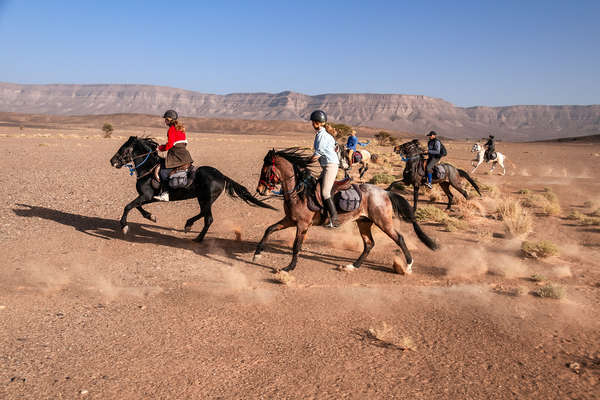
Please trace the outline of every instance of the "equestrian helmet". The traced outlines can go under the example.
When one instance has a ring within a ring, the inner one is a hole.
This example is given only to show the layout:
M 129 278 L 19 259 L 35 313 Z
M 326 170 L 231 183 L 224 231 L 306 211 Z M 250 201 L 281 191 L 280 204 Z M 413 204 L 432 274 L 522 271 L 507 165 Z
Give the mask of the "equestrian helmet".
M 171 109 L 169 110 L 168 110 L 164 113 L 163 118 L 168 118 L 172 120 L 176 120 L 178 119 L 178 115 L 176 111 Z
M 491 139 L 494 139 L 496 137 L 493 135 L 489 135 L 490 140 Z
M 327 116 L 325 112 L 321 110 L 316 110 L 311 113 L 310 118 L 311 121 L 319 122 L 323 123 L 327 122 Z
M 438 134 L 434 131 L 431 131 L 426 135 L 430 137 L 431 136 L 437 135 Z

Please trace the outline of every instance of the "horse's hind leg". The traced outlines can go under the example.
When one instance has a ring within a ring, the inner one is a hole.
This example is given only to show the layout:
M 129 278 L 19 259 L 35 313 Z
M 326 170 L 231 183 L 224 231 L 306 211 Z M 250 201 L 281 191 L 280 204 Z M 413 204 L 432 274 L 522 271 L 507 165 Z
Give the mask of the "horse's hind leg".
M 154 215 L 142 208 L 142 206 L 138 206 L 137 209 L 141 214 L 143 217 L 153 222 L 157 222 L 157 218 Z
M 371 230 L 373 223 L 370 219 L 362 218 L 356 221 L 358 227 L 363 241 L 364 246 L 363 251 L 357 260 L 352 264 L 346 265 L 343 269 L 350 270 L 359 268 L 364 260 L 368 255 L 371 250 L 374 246 L 374 241 Z
M 360 173 L 359 178 L 362 179 L 364 175 L 368 170 L 369 168 L 368 164 L 364 164 L 359 171 Z
M 258 244 L 254 254 L 253 259 L 260 257 L 260 253 L 264 250 L 264 244 L 268 238 L 272 233 L 280 230 L 285 229 L 294 225 L 294 222 L 292 221 L 286 216 L 281 220 L 274 224 L 268 227 L 265 231 L 263 236 L 261 240 Z
M 450 183 L 446 181 L 442 182 L 440 182 L 440 185 L 444 192 L 448 198 L 448 200 L 447 209 L 450 210 L 453 201 L 453 197 L 454 197 L 450 189 Z
M 403 237 L 399 232 L 394 229 L 394 228 L 390 213 L 390 218 L 383 217 L 386 219 L 380 223 L 375 222 L 377 226 L 393 240 L 401 249 L 405 257 L 406 262 L 407 266 L 405 272 L 408 274 L 412 272 L 413 259 L 407 247 Z M 398 272 L 398 270 L 395 271 Z
M 206 203 L 201 203 L 201 213 L 194 217 L 190 218 L 186 223 L 186 228 L 190 220 L 192 220 L 200 215 L 204 218 L 204 226 L 202 230 L 198 236 L 193 240 L 197 242 L 201 242 L 206 234 L 213 221 L 211 206 L 210 202 Z M 191 229 L 191 223 L 190 226 Z

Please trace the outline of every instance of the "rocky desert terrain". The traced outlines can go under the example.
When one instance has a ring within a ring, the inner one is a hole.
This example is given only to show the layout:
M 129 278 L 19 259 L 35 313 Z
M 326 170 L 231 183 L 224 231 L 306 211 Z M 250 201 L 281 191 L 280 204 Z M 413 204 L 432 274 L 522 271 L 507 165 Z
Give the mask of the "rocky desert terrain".
M 445 200 L 438 191 L 422 192 L 419 217 L 423 228 L 442 248 L 432 252 L 419 242 L 408 223 L 396 222 L 415 258 L 412 275 L 395 274 L 391 266 L 399 250 L 381 231 L 375 231 L 376 245 L 361 269 L 350 273 L 337 270 L 357 257 L 362 246 L 356 227 L 347 225 L 333 232 L 320 227 L 311 227 L 296 269 L 284 284 L 273 272 L 289 263 L 293 230 L 275 233 L 259 261 L 252 262 L 252 253 L 265 228 L 283 215 L 281 199 L 268 199 L 279 211 L 254 208 L 224 194 L 213 204 L 214 223 L 202 244 L 191 241 L 202 227 L 200 220 L 189 234 L 182 231 L 186 219 L 197 213 L 197 202 L 155 203 L 145 207 L 159 219 L 154 223 L 131 211 L 128 236 L 122 234 L 117 223 L 125 204 L 135 197 L 135 178 L 109 165 L 109 159 L 129 135 L 152 135 L 164 141 L 165 131 L 158 124 L 118 125 L 111 138 L 103 138 L 99 123 L 36 122 L 23 118 L 20 122 L 0 124 L 1 184 L 0 232 L 3 262 L 0 273 L 0 399 L 91 398 L 103 399 L 182 398 L 406 398 L 487 399 L 491 398 L 598 399 L 600 372 L 600 171 L 600 143 L 591 141 L 523 143 L 502 142 L 496 148 L 508 157 L 506 176 L 487 173 L 489 166 L 482 166 L 474 175 L 483 190 L 483 196 L 459 201 L 450 212 L 443 211 Z M 311 146 L 311 129 L 299 127 L 292 132 L 272 130 L 247 133 L 189 129 L 189 149 L 197 165 L 211 165 L 254 192 L 265 153 L 272 147 Z M 401 175 L 403 164 L 388 145 L 368 147 L 380 157 L 364 178 Z M 472 141 L 448 141 L 449 162 L 470 172 Z

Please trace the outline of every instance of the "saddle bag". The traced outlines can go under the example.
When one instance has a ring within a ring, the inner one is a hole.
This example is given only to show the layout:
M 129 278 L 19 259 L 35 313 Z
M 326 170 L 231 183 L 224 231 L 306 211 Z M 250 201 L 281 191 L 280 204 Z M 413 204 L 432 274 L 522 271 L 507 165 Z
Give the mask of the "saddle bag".
M 177 171 L 169 176 L 169 187 L 172 189 L 177 189 L 186 187 L 188 183 L 188 172 L 186 171 Z
M 339 192 L 337 202 L 338 207 L 343 211 L 349 212 L 357 209 L 360 205 L 361 200 L 361 196 L 354 184 L 350 189 L 344 190 Z

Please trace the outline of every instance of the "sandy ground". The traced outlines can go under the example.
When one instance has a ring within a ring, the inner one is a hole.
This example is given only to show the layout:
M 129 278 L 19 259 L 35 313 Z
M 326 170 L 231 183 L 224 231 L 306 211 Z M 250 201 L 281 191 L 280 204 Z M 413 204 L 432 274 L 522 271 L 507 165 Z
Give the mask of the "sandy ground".
M 487 175 L 483 166 L 475 177 L 499 190 L 474 201 L 479 214 L 468 221 L 468 228 L 449 233 L 435 223 L 422 225 L 443 247 L 434 253 L 419 242 L 409 225 L 397 222 L 415 256 L 414 273 L 408 276 L 394 274 L 391 266 L 398 248 L 378 230 L 375 235 L 376 245 L 362 269 L 349 274 L 335 269 L 359 257 L 361 242 L 353 225 L 332 233 L 320 227 L 311 229 L 291 285 L 276 284 L 272 270 L 289 264 L 293 230 L 275 233 L 259 263 L 251 262 L 254 248 L 265 228 L 282 216 L 280 199 L 270 200 L 280 211 L 257 209 L 222 194 L 213 207 L 215 222 L 202 245 L 192 242 L 203 224 L 199 221 L 190 234 L 183 233 L 184 220 L 197 213 L 196 201 L 149 205 L 145 208 L 158 217 L 157 224 L 144 219 L 135 210 L 130 213 L 130 234 L 125 238 L 117 228 L 123 206 L 135 196 L 134 181 L 125 170 L 111 168 L 108 161 L 130 132 L 117 132 L 112 140 L 100 138 L 97 131 L 44 129 L 0 127 L 1 200 L 0 227 L 3 260 L 0 275 L 0 398 L 359 398 L 557 398 L 598 398 L 600 371 L 600 226 L 582 226 L 564 217 L 572 210 L 586 211 L 586 200 L 600 207 L 600 144 L 498 144 L 498 149 L 510 157 L 507 176 Z M 254 136 L 191 133 L 189 149 L 198 165 L 211 165 L 254 191 L 265 152 L 273 146 L 311 145 L 311 136 Z M 525 188 L 537 193 L 547 187 L 557 194 L 563 211 L 557 216 L 534 215 L 534 229 L 528 240 L 550 240 L 559 246 L 560 255 L 544 260 L 525 259 L 519 251 L 521 240 L 503 238 L 503 224 L 494 215 L 499 201 Z M 562 300 L 539 298 L 531 293 L 541 285 L 528 279 L 535 273 L 567 290 Z M 470 143 L 449 143 L 450 161 L 461 168 L 469 167 Z M 389 154 L 391 172 L 400 174 L 402 166 L 386 147 L 373 149 L 380 154 Z M 382 168 L 374 165 L 366 178 Z

